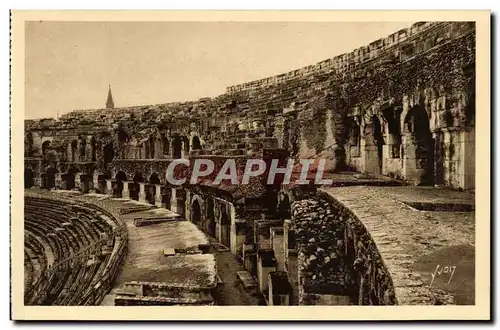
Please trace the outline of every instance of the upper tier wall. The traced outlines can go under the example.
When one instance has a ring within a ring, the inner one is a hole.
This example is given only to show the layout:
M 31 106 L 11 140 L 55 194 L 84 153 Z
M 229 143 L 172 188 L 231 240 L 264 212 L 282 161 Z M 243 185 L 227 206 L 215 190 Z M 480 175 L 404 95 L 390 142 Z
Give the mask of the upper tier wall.
M 409 57 L 425 51 L 432 47 L 436 44 L 438 38 L 446 39 L 455 37 L 464 34 L 469 28 L 460 22 L 418 22 L 408 28 L 400 30 L 384 38 L 379 39 L 365 46 L 356 49 L 349 53 L 345 53 L 309 66 L 275 76 L 227 87 L 227 93 L 231 93 L 254 89 L 263 88 L 285 82 L 295 78 L 313 74 L 334 72 L 338 74 L 351 70 L 360 65 L 385 56 L 390 56 L 397 61 L 401 62 Z

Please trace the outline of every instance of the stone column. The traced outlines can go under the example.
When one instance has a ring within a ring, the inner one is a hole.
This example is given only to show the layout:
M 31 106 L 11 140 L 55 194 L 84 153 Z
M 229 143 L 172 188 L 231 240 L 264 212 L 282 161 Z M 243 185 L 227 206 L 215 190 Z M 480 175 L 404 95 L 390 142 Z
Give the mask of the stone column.
M 145 187 L 146 183 L 142 182 L 138 183 L 140 184 L 139 198 L 139 202 L 147 203 L 146 202 L 148 201 L 146 200 Z
M 132 182 L 128 181 L 123 181 L 123 187 L 122 194 L 122 198 L 126 198 L 129 199 L 130 197 L 130 195 L 129 184 Z
M 106 194 L 109 195 L 113 195 L 113 180 L 111 179 L 107 179 L 105 180 L 106 182 Z
M 153 186 L 155 186 L 155 205 L 159 207 L 160 207 L 164 206 L 162 204 L 162 186 L 158 184 L 157 184 Z

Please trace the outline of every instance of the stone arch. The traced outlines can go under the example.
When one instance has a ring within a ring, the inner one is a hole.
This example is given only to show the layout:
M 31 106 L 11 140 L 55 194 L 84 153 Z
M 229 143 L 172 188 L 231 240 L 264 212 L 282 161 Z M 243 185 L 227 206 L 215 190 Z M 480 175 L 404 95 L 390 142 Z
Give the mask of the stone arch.
M 406 148 L 405 157 L 407 164 L 407 178 L 420 185 L 430 185 L 434 183 L 434 143 L 430 129 L 429 117 L 427 112 L 424 107 L 420 105 L 416 105 L 410 109 L 404 119 L 405 129 L 405 133 L 407 136 L 407 146 L 414 146 L 410 148 Z
M 200 139 L 197 135 L 194 135 L 191 140 L 192 150 L 198 150 L 202 149 L 202 145 Z
M 179 136 L 175 136 L 172 141 L 172 156 L 174 159 L 178 159 L 182 157 L 182 141 L 180 137 Z
M 199 199 L 193 199 L 192 203 L 191 204 L 191 210 L 190 214 L 191 218 L 190 220 L 196 225 L 199 226 L 203 223 L 202 222 L 201 206 L 198 200 Z
M 214 198 L 210 196 L 206 199 L 206 212 L 207 232 L 210 236 L 215 237 L 216 235 L 216 221 L 214 209 L 215 205 Z
M 109 142 L 104 146 L 103 151 L 103 159 L 105 168 L 112 162 L 115 156 L 115 153 L 112 142 Z
M 138 200 L 139 200 L 140 184 L 141 183 L 146 181 L 144 179 L 141 172 L 135 172 L 132 181 L 133 179 L 133 183 L 131 184 L 130 195 L 131 199 Z
M 24 187 L 27 188 L 31 188 L 33 185 L 34 187 L 34 174 L 32 169 L 25 167 L 24 172 Z

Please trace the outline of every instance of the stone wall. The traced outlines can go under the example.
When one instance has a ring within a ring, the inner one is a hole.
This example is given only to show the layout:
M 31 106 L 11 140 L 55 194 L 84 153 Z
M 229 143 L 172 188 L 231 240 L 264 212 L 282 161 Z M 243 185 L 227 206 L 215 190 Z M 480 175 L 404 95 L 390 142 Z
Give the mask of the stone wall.
M 416 184 L 424 182 L 467 188 L 473 184 L 472 172 L 461 172 L 472 167 L 463 157 L 472 153 L 473 136 L 460 132 L 470 132 L 474 126 L 475 96 L 474 91 L 475 25 L 469 22 L 422 22 L 348 53 L 281 75 L 228 88 L 226 93 L 214 98 L 205 98 L 195 101 L 71 112 L 56 120 L 26 121 L 26 157 L 40 156 L 41 144 L 48 139 L 54 139 L 53 151 L 60 156 L 57 161 L 62 161 L 72 137 L 88 134 L 95 139 L 96 167 L 103 168 L 107 167 L 106 157 L 112 160 L 145 158 L 154 159 L 187 157 L 191 154 L 236 156 L 253 155 L 257 149 L 282 147 L 287 149 L 293 158 L 319 157 L 328 159 L 328 170 L 341 170 L 351 167 L 359 171 L 396 176 Z M 359 139 L 356 148 L 346 144 L 353 128 L 352 121 L 357 123 Z M 203 149 L 193 150 L 195 135 Z M 416 133 L 412 124 L 425 130 L 424 134 Z M 113 149 L 113 156 L 105 156 L 105 150 Z M 418 108 L 423 109 L 427 117 L 418 112 Z
M 373 305 L 393 305 L 397 303 L 392 280 L 375 245 L 363 224 L 347 209 L 319 191 L 315 197 L 295 201 L 292 205 L 292 221 L 296 234 L 298 257 L 298 292 L 300 305 L 318 304 L 318 300 L 332 302 L 338 304 Z

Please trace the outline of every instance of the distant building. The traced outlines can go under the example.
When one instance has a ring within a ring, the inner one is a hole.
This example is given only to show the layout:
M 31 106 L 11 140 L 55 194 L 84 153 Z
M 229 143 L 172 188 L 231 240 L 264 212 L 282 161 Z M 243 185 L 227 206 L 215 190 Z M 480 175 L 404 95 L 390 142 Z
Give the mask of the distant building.
M 109 84 L 108 94 L 106 103 L 106 107 L 107 109 L 111 109 L 114 108 L 114 103 L 111 90 L 111 86 Z

